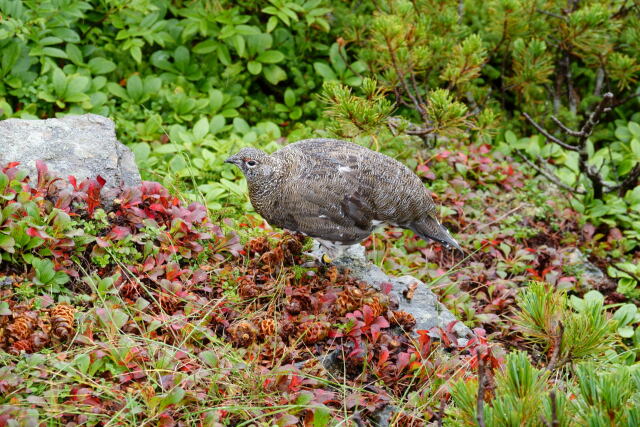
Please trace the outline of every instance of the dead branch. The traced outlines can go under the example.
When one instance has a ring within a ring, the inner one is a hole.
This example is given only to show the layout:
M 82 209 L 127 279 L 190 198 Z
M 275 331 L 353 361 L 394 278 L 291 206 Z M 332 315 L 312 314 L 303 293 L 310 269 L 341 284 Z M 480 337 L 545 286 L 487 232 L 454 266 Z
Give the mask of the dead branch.
M 554 337 L 553 344 L 553 350 L 552 355 L 548 364 L 546 368 L 547 371 L 552 372 L 555 368 L 559 360 L 560 350 L 561 350 L 562 340 L 564 332 L 564 328 L 561 322 L 558 322 L 556 328 L 556 333 Z
M 578 137 L 582 135 L 580 131 L 576 131 L 569 128 L 556 117 L 552 115 L 551 118 L 561 129 L 564 133 L 569 134 L 567 135 Z
M 583 190 L 573 188 L 564 183 L 552 172 L 545 168 L 540 167 L 530 160 L 528 159 L 526 155 L 519 150 L 516 150 L 516 152 L 527 164 L 554 184 L 563 189 L 572 193 L 580 195 L 584 195 L 587 193 Z
M 523 113 L 524 117 L 541 133 L 549 140 L 567 149 L 574 151 L 578 151 L 579 147 L 569 144 L 565 142 L 554 136 L 550 133 L 533 119 L 529 115 L 528 113 Z

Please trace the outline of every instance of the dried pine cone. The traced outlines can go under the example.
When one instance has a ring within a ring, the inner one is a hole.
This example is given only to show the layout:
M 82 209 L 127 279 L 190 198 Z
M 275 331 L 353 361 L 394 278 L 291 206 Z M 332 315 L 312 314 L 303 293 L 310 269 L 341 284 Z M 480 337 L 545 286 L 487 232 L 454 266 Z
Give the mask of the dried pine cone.
M 339 277 L 339 273 L 337 268 L 336 266 L 332 266 L 326 271 L 325 275 L 328 280 L 332 283 L 336 283 Z
M 173 314 L 179 309 L 181 302 L 178 297 L 172 294 L 165 292 L 160 292 L 157 297 L 158 302 L 163 311 L 168 314 Z
M 10 354 L 18 355 L 23 352 L 27 353 L 31 353 L 35 350 L 31 339 L 23 339 L 17 341 L 13 343 L 9 350 Z
M 274 319 L 270 318 L 265 318 L 267 319 L 262 319 L 259 323 L 259 328 L 260 332 L 263 337 L 270 337 L 275 335 L 276 333 L 276 324 Z
M 405 330 L 411 330 L 416 325 L 416 321 L 413 315 L 407 312 L 403 311 L 393 311 L 389 319 L 392 326 L 399 326 Z
M 386 312 L 386 307 L 380 302 L 379 298 L 375 297 L 366 300 L 364 304 L 369 306 L 372 310 L 374 318 L 376 318 Z
M 298 327 L 299 334 L 302 340 L 306 344 L 313 344 L 326 338 L 328 334 L 330 328 L 330 324 L 328 322 L 312 321 L 300 324 Z
M 239 281 L 238 294 L 241 298 L 246 300 L 250 299 L 254 299 L 258 297 L 261 293 L 261 289 L 259 285 L 258 285 L 253 281 L 248 279 L 244 279 Z
M 268 366 L 273 366 L 274 362 L 283 363 L 288 363 L 290 356 L 286 353 L 291 349 L 288 349 L 284 342 L 281 339 L 277 338 L 265 342 L 259 355 L 258 356 L 258 360 L 264 364 Z
M 263 236 L 250 240 L 245 246 L 249 255 L 258 254 L 262 254 L 271 248 L 267 238 Z
M 361 290 L 355 287 L 348 287 L 338 294 L 334 307 L 334 311 L 336 315 L 341 316 L 351 312 L 359 308 L 360 307 L 360 303 L 363 297 L 363 294 Z
M 282 339 L 286 340 L 287 338 L 292 337 L 294 336 L 297 329 L 295 324 L 294 323 L 290 321 L 285 321 L 287 322 L 283 322 L 278 326 L 280 326 L 279 331 L 279 335 Z
M 260 262 L 263 263 L 269 272 L 273 271 L 278 268 L 283 264 L 284 256 L 283 251 L 281 247 L 277 247 L 272 250 L 265 253 L 260 257 Z
M 33 333 L 35 328 L 37 324 L 38 318 L 37 313 L 33 311 L 27 311 L 22 313 L 15 318 L 12 324 L 7 327 L 8 333 L 8 338 L 12 341 L 18 341 L 23 340 L 27 338 Z
M 232 340 L 235 344 L 242 347 L 246 347 L 253 343 L 256 339 L 258 332 L 258 330 L 254 324 L 249 321 L 243 320 L 233 325 L 229 329 L 229 333 Z
M 50 315 L 51 329 L 53 336 L 59 339 L 65 338 L 65 339 L 73 335 L 74 329 L 74 318 L 75 308 L 67 304 L 59 304 L 50 310 Z
M 286 233 L 279 244 L 283 251 L 283 254 L 288 261 L 294 261 L 295 257 L 300 255 L 302 251 L 303 247 L 304 237 L 300 235 L 293 235 Z

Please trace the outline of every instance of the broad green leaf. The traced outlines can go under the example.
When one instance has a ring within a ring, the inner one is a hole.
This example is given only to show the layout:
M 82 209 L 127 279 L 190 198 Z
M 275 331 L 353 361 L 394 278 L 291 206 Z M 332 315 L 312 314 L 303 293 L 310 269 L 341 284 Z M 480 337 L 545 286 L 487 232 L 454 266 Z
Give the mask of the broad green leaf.
M 296 102 L 296 97 L 294 91 L 290 88 L 285 89 L 284 98 L 285 105 L 286 105 L 290 108 L 294 106 Z
M 207 118 L 206 117 L 202 117 L 194 126 L 193 131 L 194 136 L 199 140 L 203 139 L 207 134 L 209 130 L 209 122 Z
M 263 68 L 263 73 L 265 77 L 271 84 L 276 85 L 287 78 L 286 72 L 280 67 L 276 65 L 271 65 Z
M 275 50 L 270 50 L 260 53 L 255 60 L 262 63 L 271 64 L 277 63 L 282 61 L 285 57 L 283 53 L 279 51 Z
M 83 63 L 83 55 L 80 49 L 74 44 L 68 43 L 65 49 L 65 50 L 69 58 L 74 64 L 78 65 L 82 65 Z
M 635 138 L 640 139 L 640 124 L 636 123 L 637 122 L 630 121 L 627 126 L 630 132 Z
M 138 74 L 133 74 L 127 81 L 127 92 L 129 96 L 133 101 L 138 102 L 142 100 L 144 93 L 144 89 L 142 81 Z
M 256 75 L 259 74 L 262 70 L 262 64 L 258 62 L 254 61 L 249 61 L 247 64 L 247 68 L 250 74 Z
M 206 54 L 214 52 L 218 49 L 219 43 L 215 40 L 210 39 L 201 42 L 195 45 L 192 49 L 193 52 L 197 54 Z
M 321 62 L 315 62 L 313 65 L 316 72 L 325 80 L 337 80 L 337 76 L 336 75 L 332 69 L 328 64 Z
M 50 47 L 46 47 L 42 49 L 43 54 L 50 57 L 60 58 L 64 59 L 68 59 L 67 53 L 61 49 L 57 48 Z
M 89 59 L 88 66 L 92 74 L 97 75 L 110 73 L 116 69 L 116 64 L 108 59 L 100 57 Z
M 80 354 L 75 357 L 74 362 L 74 363 L 78 370 L 84 374 L 86 374 L 88 371 L 90 364 L 90 357 L 86 354 Z

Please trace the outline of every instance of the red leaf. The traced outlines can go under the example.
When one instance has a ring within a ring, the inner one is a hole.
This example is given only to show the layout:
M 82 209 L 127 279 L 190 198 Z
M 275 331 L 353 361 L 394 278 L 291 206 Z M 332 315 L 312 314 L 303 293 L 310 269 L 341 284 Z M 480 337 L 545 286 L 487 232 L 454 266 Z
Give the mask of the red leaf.
M 101 188 L 106 184 L 106 180 L 99 175 L 96 178 L 97 182 L 99 183 Z
M 393 284 L 389 282 L 384 282 L 379 285 L 380 290 L 383 294 L 388 295 L 391 291 L 393 287 Z

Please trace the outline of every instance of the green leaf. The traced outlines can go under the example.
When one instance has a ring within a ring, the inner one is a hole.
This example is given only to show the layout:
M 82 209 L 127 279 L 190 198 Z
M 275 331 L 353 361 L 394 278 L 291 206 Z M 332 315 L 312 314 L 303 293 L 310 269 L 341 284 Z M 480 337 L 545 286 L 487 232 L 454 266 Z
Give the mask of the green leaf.
M 65 99 L 70 100 L 68 99 L 79 94 L 84 94 L 88 88 L 90 83 L 89 77 L 84 76 L 74 75 L 69 77 L 66 88 L 65 93 Z
M 625 338 L 629 338 L 633 337 L 634 333 L 635 332 L 633 327 L 631 326 L 625 326 L 617 329 L 618 334 L 622 337 Z
M 628 142 L 631 138 L 631 133 L 628 128 L 629 127 L 623 126 L 618 126 L 615 131 L 615 134 L 616 138 L 624 142 Z
M 510 130 L 507 130 L 504 135 L 505 139 L 506 142 L 511 145 L 514 146 L 517 144 L 518 140 L 517 136 Z
M 66 77 L 63 71 L 58 68 L 55 68 L 52 73 L 52 79 L 53 87 L 55 92 L 58 97 L 64 96 L 66 89 L 67 82 Z
M 214 367 L 218 366 L 219 360 L 218 356 L 217 355 L 214 351 L 210 350 L 206 350 L 199 353 L 199 357 L 210 367 Z
M 333 70 L 328 64 L 321 62 L 315 62 L 313 65 L 316 72 L 325 80 L 337 80 L 337 77 Z
M 92 74 L 97 75 L 110 73 L 116 69 L 116 64 L 109 60 L 101 57 L 97 57 L 90 60 L 89 59 L 88 66 Z
M 163 405 L 175 405 L 182 401 L 186 393 L 184 389 L 180 387 L 175 387 L 163 400 Z
M 194 126 L 193 131 L 194 136 L 199 140 L 203 139 L 207 134 L 209 131 L 209 122 L 206 117 L 202 117 Z
M 636 123 L 637 122 L 630 121 L 627 126 L 630 132 L 635 138 L 640 139 L 640 124 Z
M 82 65 L 83 63 L 83 56 L 81 50 L 74 44 L 67 44 L 65 50 L 69 58 L 74 64 L 78 65 Z
M 284 98 L 285 105 L 286 105 L 290 108 L 291 108 L 295 105 L 296 101 L 296 97 L 294 91 L 290 88 L 285 89 Z
M 60 58 L 64 59 L 68 59 L 67 53 L 61 49 L 58 48 L 46 47 L 42 49 L 43 54 L 50 57 Z
M 90 364 L 90 357 L 86 354 L 78 354 L 74 359 L 74 363 L 78 370 L 84 374 L 86 374 L 88 371 Z
M 225 120 L 224 116 L 220 115 L 216 115 L 211 119 L 210 126 L 210 131 L 213 135 L 217 133 L 223 129 L 225 125 Z
M 313 411 L 313 427 L 324 427 L 328 426 L 331 419 L 331 413 L 326 406 L 322 405 L 314 408 Z
M 140 64 L 141 63 L 142 55 L 141 48 L 137 46 L 133 46 L 130 50 L 130 53 L 132 57 L 136 62 Z
M 14 253 L 15 239 L 12 237 L 4 234 L 0 234 L 0 249 L 10 253 Z
M 264 68 L 263 73 L 265 77 L 271 84 L 276 85 L 287 78 L 286 72 L 280 67 L 276 65 L 272 65 Z
M 211 53 L 217 50 L 219 45 L 217 41 L 212 39 L 208 39 L 197 44 L 192 48 L 192 51 L 197 54 L 206 54 Z
M 8 302 L 4 301 L 0 301 L 0 316 L 7 316 L 12 314 L 12 311 L 10 310 Z
M 273 16 L 271 16 L 268 21 L 267 24 L 266 31 L 269 33 L 271 33 L 276 27 L 278 23 L 278 21 L 277 17 Z
M 634 137 L 630 142 L 630 147 L 635 157 L 635 160 L 640 160 L 640 138 Z
M 133 101 L 140 102 L 144 94 L 144 90 L 142 81 L 139 75 L 135 74 L 127 80 L 127 92 L 129 96 Z
M 247 64 L 247 68 L 250 74 L 256 75 L 259 74 L 262 70 L 262 64 L 258 62 L 254 61 L 249 61 Z
M 285 58 L 284 54 L 282 52 L 275 50 L 269 50 L 261 53 L 256 59 L 259 62 L 268 64 L 272 64 L 280 62 Z

